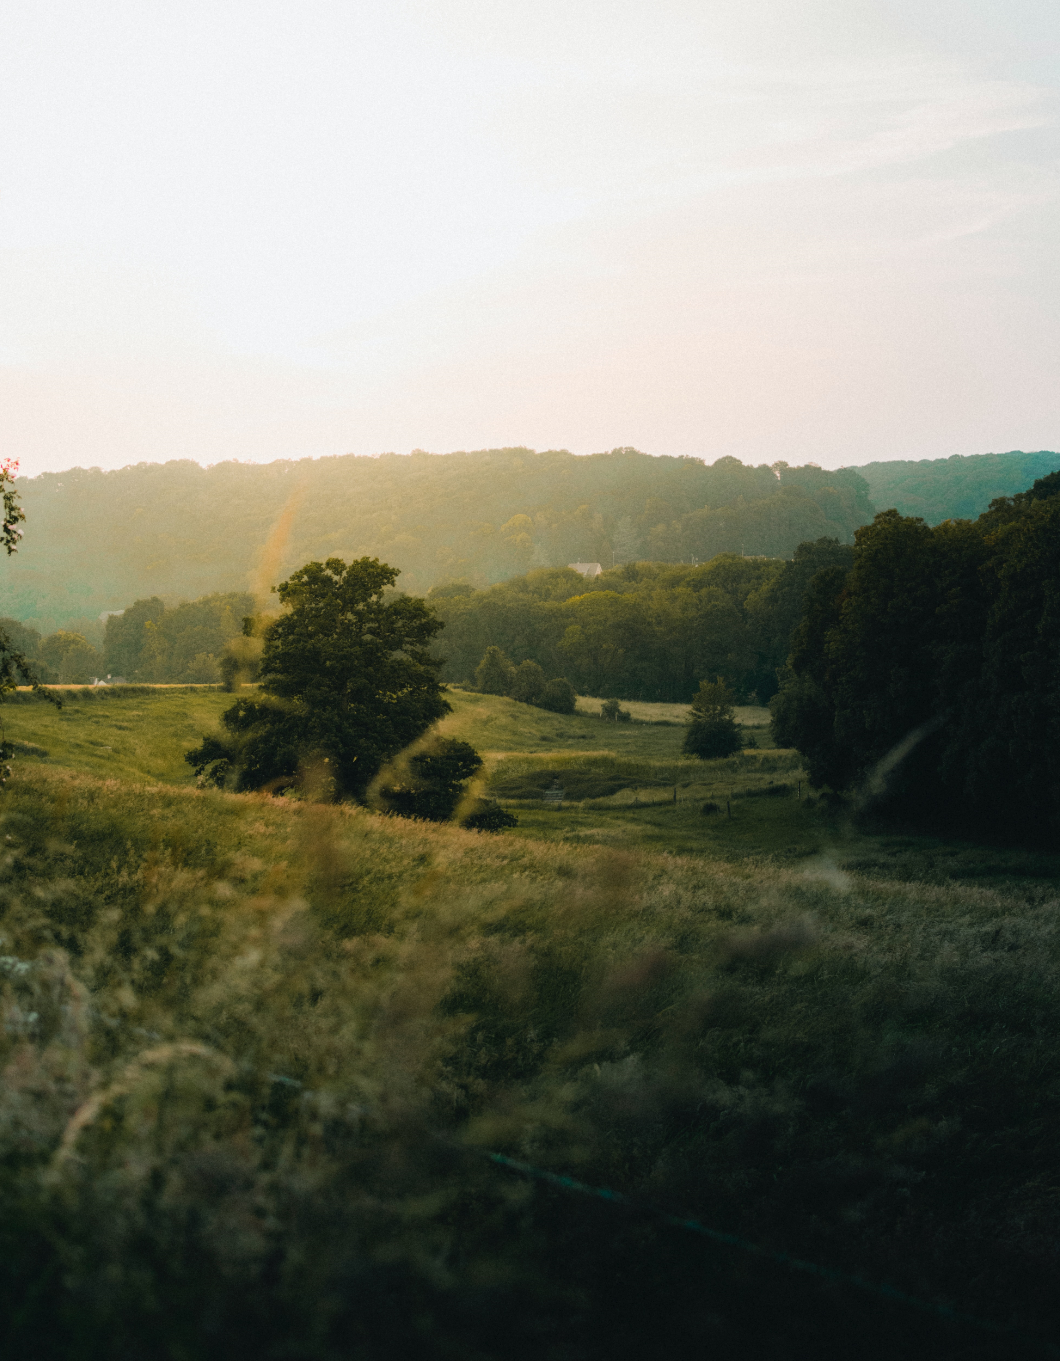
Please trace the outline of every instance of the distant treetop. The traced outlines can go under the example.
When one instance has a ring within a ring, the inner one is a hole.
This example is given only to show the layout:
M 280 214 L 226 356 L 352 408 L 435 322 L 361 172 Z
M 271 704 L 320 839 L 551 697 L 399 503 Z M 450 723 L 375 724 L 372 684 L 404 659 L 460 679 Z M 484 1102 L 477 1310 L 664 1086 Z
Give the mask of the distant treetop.
M 634 566 L 639 561 L 696 565 L 720 554 L 789 559 L 799 543 L 828 539 L 852 545 L 854 531 L 890 505 L 934 523 L 950 516 L 976 516 L 996 497 L 1014 495 L 1060 466 L 1054 454 L 1007 454 L 829 470 L 776 457 L 752 467 L 736 458 L 657 457 L 626 447 L 587 456 L 514 447 L 439 455 L 342 456 L 255 464 L 231 461 L 204 468 L 188 459 L 108 471 L 76 469 L 18 481 L 35 532 L 5 572 L 0 611 L 46 633 L 115 610 L 158 596 L 167 609 L 214 594 L 251 590 L 267 542 L 277 559 L 266 589 L 305 561 L 375 556 L 401 569 L 401 590 L 418 596 L 443 583 L 479 588 L 544 569 L 565 572 L 568 563 Z
M 189 459 L 113 470 L 77 469 L 18 482 L 35 534 L 7 571 L 0 611 L 45 632 L 156 596 L 169 608 L 213 594 L 246 591 L 285 512 L 291 523 L 269 586 L 305 561 L 376 556 L 401 568 L 401 590 L 420 595 L 445 582 L 480 587 L 540 569 L 566 570 L 566 563 L 701 562 L 721 552 L 788 558 L 799 542 L 829 536 L 846 543 L 874 511 L 861 473 L 762 463 L 754 468 L 728 456 L 710 462 L 690 457 L 655 457 L 627 447 L 587 456 L 509 448 L 451 454 L 282 460 L 263 465 L 227 461 L 205 469 Z

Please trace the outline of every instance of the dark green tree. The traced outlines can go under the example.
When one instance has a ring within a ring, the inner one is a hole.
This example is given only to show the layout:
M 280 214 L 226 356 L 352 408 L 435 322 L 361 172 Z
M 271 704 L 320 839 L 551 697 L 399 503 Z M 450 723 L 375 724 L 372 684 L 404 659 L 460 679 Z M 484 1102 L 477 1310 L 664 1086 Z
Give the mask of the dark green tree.
M 6 639 L 7 645 L 22 655 L 43 683 L 53 682 L 57 679 L 43 659 L 41 651 L 42 639 L 39 631 L 12 618 L 0 618 L 0 632 Z
M 742 742 L 735 716 L 733 693 L 720 678 L 714 682 L 704 680 L 692 702 L 690 720 L 683 747 L 684 752 L 702 759 L 709 759 L 727 756 L 740 750 Z
M 491 645 L 486 650 L 475 672 L 475 685 L 478 690 L 486 694 L 507 695 L 510 691 L 515 675 L 515 667 L 499 647 Z
M 276 588 L 284 611 L 264 631 L 259 694 L 239 699 L 222 717 L 225 735 L 208 739 L 185 757 L 201 777 L 220 784 L 232 779 L 238 789 L 281 788 L 297 784 L 301 771 L 324 769 L 337 796 L 361 798 L 384 762 L 412 743 L 449 710 L 436 674 L 441 664 L 427 649 L 441 626 L 423 600 L 390 593 L 399 572 L 374 558 L 361 558 L 349 564 L 334 558 L 307 564 Z
M 806 759 L 811 783 L 842 789 L 852 777 L 851 753 L 835 744 L 835 669 L 828 639 L 839 624 L 843 590 L 849 570 L 836 565 L 817 572 L 808 585 L 803 601 L 803 616 L 792 637 L 792 648 L 780 689 L 770 702 L 773 736 L 778 746 L 796 748 Z
M 102 669 L 102 657 L 81 634 L 65 630 L 59 630 L 43 639 L 41 646 L 41 654 L 46 665 L 60 684 L 87 684 L 97 677 Z
M 796 745 L 806 758 L 812 783 L 855 792 L 860 806 L 892 819 L 956 832 L 1052 842 L 1060 832 L 1060 784 L 1056 780 L 1054 755 L 1060 735 L 1060 513 L 1060 477 L 1049 475 L 1025 493 L 996 501 L 977 521 L 946 521 L 935 527 L 888 510 L 858 532 L 852 569 L 827 569 L 813 577 L 781 690 L 773 705 L 777 742 Z
M 800 543 L 779 573 L 772 576 L 747 599 L 747 614 L 754 637 L 754 646 L 757 653 L 756 690 L 759 703 L 768 703 L 776 691 L 792 645 L 792 636 L 801 620 L 810 583 L 819 571 L 835 566 L 848 571 L 853 562 L 854 550 L 852 545 L 841 544 L 837 538 L 822 538 L 812 542 Z
M 106 621 L 103 651 L 105 669 L 109 674 L 122 677 L 129 681 L 141 679 L 140 673 L 144 650 L 147 642 L 147 627 L 158 623 L 166 612 L 163 602 L 157 595 L 136 601 L 119 614 L 110 614 Z
M 509 692 L 511 698 L 526 704 L 535 704 L 546 686 L 546 678 L 543 669 L 534 661 L 526 660 L 515 669 Z
M 576 709 L 576 694 L 572 685 L 564 678 L 560 677 L 548 680 L 535 701 L 537 707 L 560 714 L 573 714 Z

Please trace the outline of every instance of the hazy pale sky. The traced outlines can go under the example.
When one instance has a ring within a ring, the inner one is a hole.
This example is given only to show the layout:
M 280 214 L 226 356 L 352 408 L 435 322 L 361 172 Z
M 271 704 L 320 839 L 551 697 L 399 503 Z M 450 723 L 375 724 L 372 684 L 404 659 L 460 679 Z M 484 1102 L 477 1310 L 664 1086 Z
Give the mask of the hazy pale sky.
M 0 17 L 0 453 L 21 458 L 23 472 L 188 457 L 204 462 L 522 444 L 588 452 L 629 444 L 652 453 L 839 463 L 1060 446 L 1060 7 L 1055 0 L 403 0 L 133 0 L 7 0 Z

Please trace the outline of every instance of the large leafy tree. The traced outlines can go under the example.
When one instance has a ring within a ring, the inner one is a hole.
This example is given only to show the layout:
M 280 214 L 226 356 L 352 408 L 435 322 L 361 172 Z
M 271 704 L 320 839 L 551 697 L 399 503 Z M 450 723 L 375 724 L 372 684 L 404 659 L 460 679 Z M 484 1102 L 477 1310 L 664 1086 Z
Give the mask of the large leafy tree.
M 284 611 L 264 629 L 259 693 L 238 699 L 223 716 L 224 735 L 210 738 L 185 757 L 203 778 L 221 784 L 232 781 L 238 789 L 279 788 L 295 784 L 308 769 L 338 796 L 362 797 L 383 763 L 414 741 L 449 710 L 436 674 L 442 665 L 427 649 L 442 625 L 423 600 L 390 593 L 399 571 L 371 557 L 349 563 L 334 558 L 308 564 L 275 588 Z

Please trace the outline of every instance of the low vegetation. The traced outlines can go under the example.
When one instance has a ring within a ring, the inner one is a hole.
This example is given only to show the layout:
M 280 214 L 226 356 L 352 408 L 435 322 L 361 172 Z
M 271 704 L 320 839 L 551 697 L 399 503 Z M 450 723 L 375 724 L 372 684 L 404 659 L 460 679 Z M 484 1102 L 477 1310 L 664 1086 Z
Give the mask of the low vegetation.
M 842 849 L 787 865 L 481 834 L 319 804 L 101 780 L 26 758 L 5 797 L 2 902 L 5 1080 L 0 1129 L 5 1208 L 2 1323 L 8 1348 L 41 1356 L 190 1355 L 626 1357 L 655 1354 L 664 1318 L 667 1355 L 692 1357 L 719 1346 L 744 1356 L 1021 1356 L 1056 1325 L 1051 1126 L 1060 1100 L 1057 900 L 1050 861 L 980 857 L 963 883 L 954 847 L 943 884 L 911 878 L 930 848 L 906 842 L 901 874 L 887 872 L 887 844 L 875 841 L 872 868 L 842 864 Z M 999 1337 L 811 1277 L 500 1169 L 486 1154 L 502 1153 L 733 1233 L 1016 1329 Z M 740 814 L 800 810 L 822 844 L 845 836 L 828 809 L 782 798 L 742 800 Z

